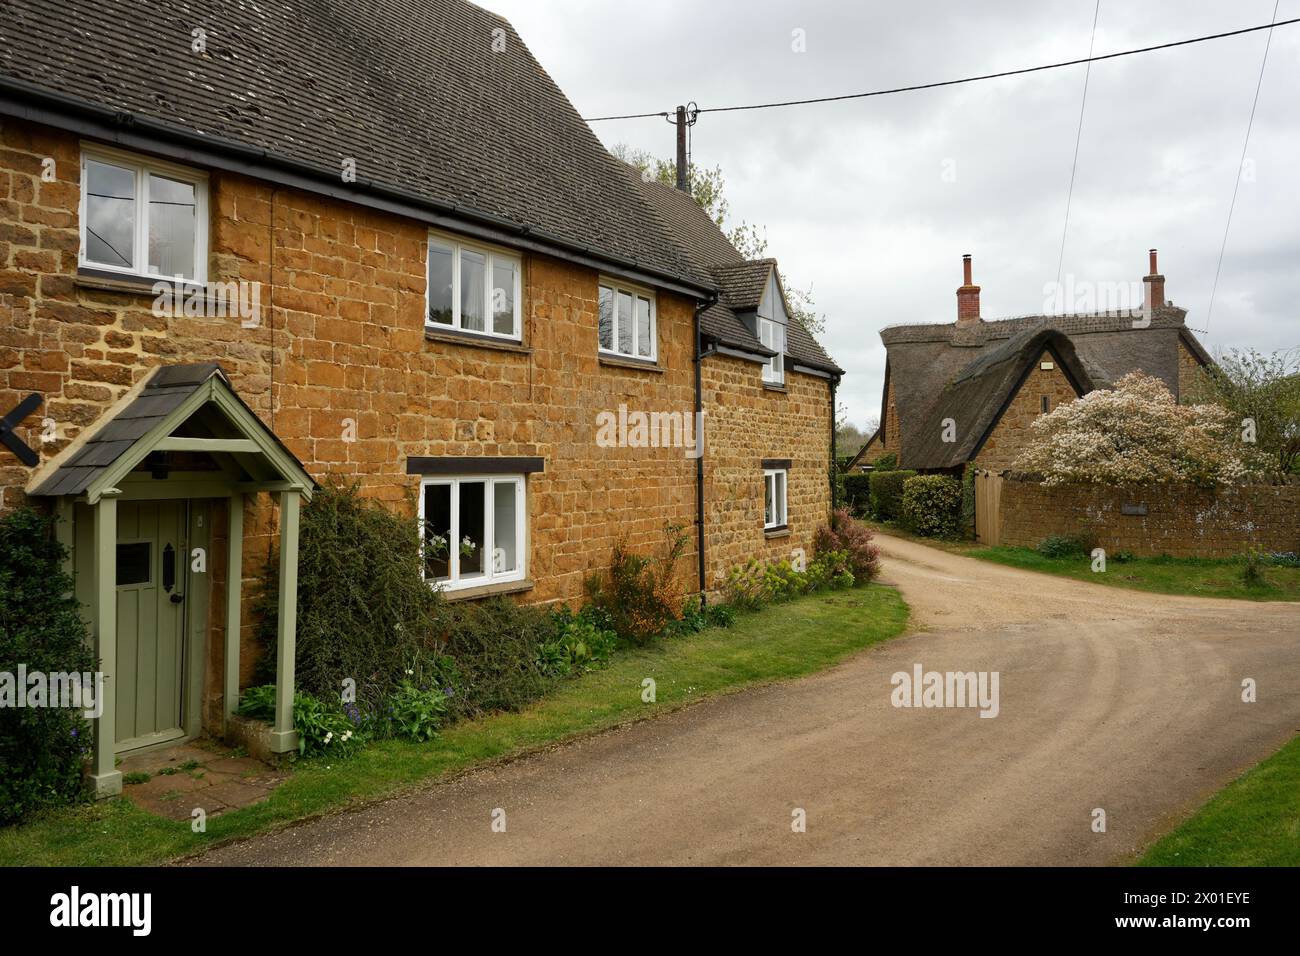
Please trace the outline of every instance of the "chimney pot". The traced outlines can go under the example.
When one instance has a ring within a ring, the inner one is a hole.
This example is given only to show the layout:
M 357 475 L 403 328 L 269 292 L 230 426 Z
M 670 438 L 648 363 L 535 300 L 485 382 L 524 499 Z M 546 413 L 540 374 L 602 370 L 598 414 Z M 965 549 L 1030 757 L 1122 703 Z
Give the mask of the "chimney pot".
M 980 322 L 980 287 L 973 284 L 972 275 L 972 258 L 971 254 L 964 254 L 963 259 L 963 268 L 964 284 L 957 290 L 958 308 L 957 326 L 964 326 Z
M 1148 310 L 1162 308 L 1166 305 L 1165 292 L 1165 277 L 1158 272 L 1157 257 L 1157 249 L 1149 249 L 1149 263 L 1150 273 L 1142 279 L 1146 289 L 1146 306 Z

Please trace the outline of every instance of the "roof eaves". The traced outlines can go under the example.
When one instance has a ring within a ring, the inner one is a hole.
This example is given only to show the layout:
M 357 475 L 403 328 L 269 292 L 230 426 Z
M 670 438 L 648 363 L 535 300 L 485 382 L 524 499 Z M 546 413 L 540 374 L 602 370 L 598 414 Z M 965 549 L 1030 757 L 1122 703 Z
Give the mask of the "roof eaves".
M 126 148 L 170 154 L 170 158 L 242 173 L 280 183 L 277 170 L 297 174 L 299 179 L 284 184 L 400 214 L 411 215 L 412 210 L 430 211 L 455 221 L 440 225 L 472 224 L 499 234 L 497 240 L 512 238 L 564 259 L 574 253 L 623 270 L 689 295 L 710 294 L 718 290 L 702 276 L 672 275 L 660 269 L 608 253 L 588 244 L 576 243 L 543 230 L 463 205 L 439 200 L 361 178 L 344 186 L 337 172 L 214 135 L 203 134 L 159 120 L 109 108 L 0 74 L 0 113 L 120 144 Z M 235 162 L 221 163 L 219 156 Z

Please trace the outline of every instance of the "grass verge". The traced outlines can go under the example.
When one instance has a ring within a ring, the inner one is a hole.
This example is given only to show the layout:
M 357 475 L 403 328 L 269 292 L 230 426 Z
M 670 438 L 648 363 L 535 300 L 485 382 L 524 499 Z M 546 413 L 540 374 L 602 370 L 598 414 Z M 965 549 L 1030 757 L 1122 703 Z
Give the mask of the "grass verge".
M 802 676 L 832 665 L 852 653 L 902 633 L 909 611 L 896 590 L 873 584 L 864 588 L 823 593 L 739 617 L 730 629 L 713 629 L 618 654 L 607 668 L 573 679 L 522 712 L 498 714 L 452 726 L 427 745 L 393 740 L 373 744 L 348 760 L 313 759 L 296 764 L 293 774 L 263 803 L 209 819 L 206 833 L 192 834 L 189 821 L 173 822 L 148 814 L 122 798 L 50 812 L 21 826 L 0 831 L 0 864 L 82 866 L 143 865 L 160 863 L 296 821 L 382 798 L 485 762 L 519 756 L 568 739 L 669 712 L 702 699 L 774 681 Z M 648 677 L 656 680 L 656 704 L 642 703 L 642 681 Z
M 1238 561 L 1165 557 L 1135 558 L 1122 562 L 1109 559 L 1106 572 L 1092 572 L 1090 559 L 1085 557 L 1048 558 L 1031 549 L 1007 547 L 965 549 L 967 556 L 1019 568 L 1115 586 L 1168 594 L 1260 601 L 1300 601 L 1300 568 L 1270 567 L 1264 570 L 1266 585 L 1247 587 L 1241 577 L 1242 566 Z
M 1137 862 L 1137 866 L 1300 866 L 1300 805 L 1294 796 L 1300 791 L 1300 736 L 1230 784 L 1181 826 L 1155 843 Z

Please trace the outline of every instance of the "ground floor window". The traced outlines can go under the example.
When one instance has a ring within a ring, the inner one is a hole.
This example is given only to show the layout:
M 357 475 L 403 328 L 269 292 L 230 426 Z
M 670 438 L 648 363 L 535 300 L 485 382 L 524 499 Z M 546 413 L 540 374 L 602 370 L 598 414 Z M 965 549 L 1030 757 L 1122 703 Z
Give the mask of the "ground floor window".
M 787 524 L 787 495 L 786 495 L 788 471 L 784 469 L 764 469 L 765 498 L 764 522 L 765 529 L 780 528 Z
M 525 576 L 525 484 L 523 476 L 442 477 L 425 479 L 421 484 L 420 515 L 422 534 L 422 556 L 425 578 L 450 590 L 521 579 Z

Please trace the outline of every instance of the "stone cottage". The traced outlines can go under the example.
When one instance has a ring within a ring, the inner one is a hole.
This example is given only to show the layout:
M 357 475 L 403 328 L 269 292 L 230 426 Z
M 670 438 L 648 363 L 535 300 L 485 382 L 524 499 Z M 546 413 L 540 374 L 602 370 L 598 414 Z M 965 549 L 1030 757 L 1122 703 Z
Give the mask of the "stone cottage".
M 357 481 L 365 494 L 424 521 L 427 578 L 454 599 L 506 594 L 530 603 L 580 598 L 586 576 L 606 566 L 616 541 L 644 553 L 661 547 L 666 525 L 686 528 L 693 544 L 679 575 L 682 594 L 711 590 L 736 561 L 806 549 L 829 511 L 833 394 L 842 372 L 789 313 L 773 262 L 745 263 L 688 196 L 643 183 L 606 151 L 506 21 L 462 0 L 360 0 L 356 3 L 158 6 L 139 0 L 78 10 L 10 0 L 0 30 L 0 354 L 0 415 L 39 397 L 4 429 L 24 450 L 0 449 L 0 508 L 33 501 L 55 510 L 109 690 L 95 733 L 94 781 L 101 794 L 121 789 L 115 755 L 219 730 L 251 676 L 253 649 L 247 595 L 278 535 L 283 608 L 292 610 L 299 507 L 326 477 Z M 293 613 L 281 613 L 275 747 L 292 748 Z
M 971 256 L 964 256 L 964 283 L 957 291 L 957 317 L 955 323 L 894 325 L 880 332 L 887 351 L 879 428 L 847 466 L 856 469 L 892 452 L 901 468 L 960 474 L 968 465 L 990 471 L 1008 470 L 1023 448 L 1034 418 L 1095 389 L 1106 388 L 1129 372 L 1141 371 L 1161 379 L 1179 401 L 1189 395 L 1196 372 L 1213 361 L 1185 322 L 1186 311 L 1165 299 L 1165 277 L 1158 272 L 1156 251 L 1149 252 L 1149 273 L 1143 277 L 1143 303 L 1085 314 L 1041 315 L 986 321 L 980 313 L 980 287 L 973 284 Z

